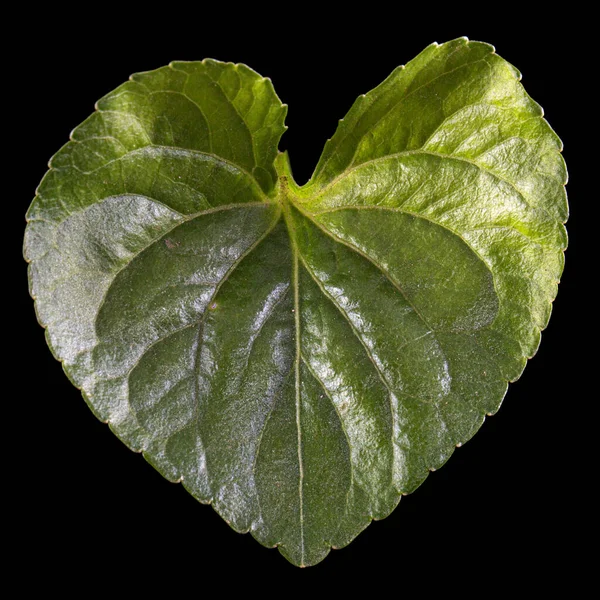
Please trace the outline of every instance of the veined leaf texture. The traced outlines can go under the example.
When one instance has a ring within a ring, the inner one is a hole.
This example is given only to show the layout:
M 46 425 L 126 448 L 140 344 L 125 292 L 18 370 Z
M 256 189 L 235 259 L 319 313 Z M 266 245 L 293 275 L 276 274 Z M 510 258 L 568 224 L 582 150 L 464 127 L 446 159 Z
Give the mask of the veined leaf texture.
M 24 255 L 30 264 L 30 289 L 51 349 L 93 410 L 131 448 L 143 454 L 168 480 L 179 481 L 201 502 L 210 502 L 236 531 L 249 531 L 263 545 L 276 546 L 289 561 L 302 567 L 320 562 L 332 548 L 346 545 L 375 518 L 382 518 L 477 431 L 486 416 L 498 410 L 509 382 L 518 378 L 539 344 L 563 268 L 566 243 L 566 173 L 559 140 L 521 84 L 519 73 L 487 44 L 462 39 L 432 45 L 366 95 L 359 97 L 326 145 L 312 178 L 304 187 L 294 183 L 287 155 L 277 150 L 286 112 L 271 83 L 246 66 L 215 61 L 181 62 L 135 76 L 99 101 L 95 112 L 74 131 L 71 139 L 53 158 L 28 213 Z

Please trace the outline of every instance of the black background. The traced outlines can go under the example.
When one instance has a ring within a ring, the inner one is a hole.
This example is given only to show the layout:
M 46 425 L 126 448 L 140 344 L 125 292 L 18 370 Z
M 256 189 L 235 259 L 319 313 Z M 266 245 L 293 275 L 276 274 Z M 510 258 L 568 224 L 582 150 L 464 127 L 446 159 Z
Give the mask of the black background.
M 76 576 L 87 588 L 117 580 L 138 586 L 168 584 L 175 591 L 192 582 L 199 596 L 205 583 L 228 587 L 245 582 L 258 592 L 275 593 L 269 586 L 279 578 L 340 584 L 347 578 L 367 582 L 377 591 L 382 580 L 400 593 L 409 583 L 425 591 L 441 584 L 448 590 L 476 591 L 480 578 L 489 586 L 504 584 L 550 590 L 558 582 L 576 586 L 584 569 L 577 547 L 589 528 L 582 472 L 594 459 L 582 450 L 582 428 L 595 392 L 585 390 L 579 348 L 582 323 L 580 301 L 584 268 L 580 239 L 584 193 L 580 139 L 587 112 L 579 93 L 585 84 L 583 34 L 567 16 L 554 16 L 544 25 L 537 19 L 474 15 L 470 18 L 434 17 L 426 11 L 404 18 L 390 14 L 356 15 L 345 23 L 339 17 L 325 21 L 320 13 L 304 14 L 292 6 L 289 18 L 258 7 L 243 17 L 227 6 L 211 15 L 201 12 L 157 15 L 148 21 L 124 20 L 118 9 L 95 8 L 87 15 L 48 13 L 23 16 L 14 23 L 20 41 L 7 48 L 4 126 L 12 152 L 5 162 L 12 192 L 5 202 L 16 215 L 11 220 L 10 270 L 16 274 L 7 296 L 15 305 L 6 328 L 13 366 L 6 369 L 5 380 L 19 382 L 3 398 L 13 413 L 6 424 L 9 442 L 3 454 L 15 507 L 6 522 L 19 533 L 9 541 L 13 561 L 50 587 L 70 585 Z M 549 327 L 544 331 L 541 347 L 519 381 L 512 385 L 498 414 L 487 419 L 479 433 L 383 521 L 373 523 L 345 549 L 334 551 L 320 564 L 304 571 L 291 566 L 277 551 L 263 548 L 249 535 L 237 535 L 210 507 L 199 504 L 181 486 L 167 483 L 141 456 L 131 452 L 91 413 L 48 350 L 27 292 L 25 263 L 19 255 L 26 210 L 50 158 L 67 139 L 69 132 L 93 111 L 94 102 L 135 72 L 153 69 L 175 60 L 215 59 L 245 63 L 272 80 L 280 99 L 288 104 L 287 131 L 279 148 L 289 150 L 296 180 L 302 184 L 311 174 L 324 143 L 357 96 L 375 87 L 399 64 L 407 62 L 432 41 L 442 42 L 462 35 L 494 44 L 498 53 L 521 70 L 525 89 L 545 108 L 546 118 L 563 140 L 571 181 L 567 188 L 571 201 L 570 240 L 565 271 Z

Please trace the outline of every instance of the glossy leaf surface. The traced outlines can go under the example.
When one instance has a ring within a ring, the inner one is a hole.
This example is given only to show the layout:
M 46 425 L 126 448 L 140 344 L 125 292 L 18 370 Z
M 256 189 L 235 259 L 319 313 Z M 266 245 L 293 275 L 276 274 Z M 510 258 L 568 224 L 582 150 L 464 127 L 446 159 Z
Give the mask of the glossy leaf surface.
M 143 454 L 168 479 L 181 482 L 199 501 L 210 502 L 233 527 L 280 551 L 296 565 L 310 565 L 322 560 L 331 548 L 347 544 L 374 518 L 382 518 L 476 431 L 486 416 L 497 410 L 508 386 L 536 350 L 562 273 L 567 209 L 561 143 L 520 84 L 518 72 L 485 44 L 461 39 L 429 47 L 372 91 L 358 99 L 327 144 L 311 181 L 301 188 L 294 183 L 286 156 L 277 150 L 286 111 L 268 81 L 246 67 L 212 61 L 176 64 L 136 76 L 98 102 L 97 111 L 73 132 L 71 140 L 53 158 L 28 214 L 25 250 L 37 313 L 52 350 L 94 411 L 131 448 Z

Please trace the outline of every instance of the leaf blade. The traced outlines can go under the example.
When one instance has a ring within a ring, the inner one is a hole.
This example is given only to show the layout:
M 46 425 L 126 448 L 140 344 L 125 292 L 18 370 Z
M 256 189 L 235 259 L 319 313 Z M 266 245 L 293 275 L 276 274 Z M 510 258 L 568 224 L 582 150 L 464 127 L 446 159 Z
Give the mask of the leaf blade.
M 38 314 L 54 351 L 95 412 L 134 450 L 139 450 L 168 479 L 181 482 L 201 502 L 210 502 L 230 525 L 279 550 L 293 563 L 304 567 L 321 561 L 332 547 L 346 546 L 373 518 L 383 518 L 434 469 L 439 467 L 500 405 L 509 381 L 519 376 L 527 357 L 535 352 L 563 264 L 566 173 L 558 139 L 518 82 L 518 72 L 484 44 L 460 40 L 430 48 L 355 105 L 326 148 L 311 183 L 299 189 L 285 163 L 275 161 L 285 110 L 266 81 L 248 68 L 211 61 L 179 63 L 137 76 L 98 102 L 99 111 L 74 131 L 73 139 L 55 156 L 30 211 L 25 247 Z M 419 122 L 410 106 L 418 100 L 423 114 Z

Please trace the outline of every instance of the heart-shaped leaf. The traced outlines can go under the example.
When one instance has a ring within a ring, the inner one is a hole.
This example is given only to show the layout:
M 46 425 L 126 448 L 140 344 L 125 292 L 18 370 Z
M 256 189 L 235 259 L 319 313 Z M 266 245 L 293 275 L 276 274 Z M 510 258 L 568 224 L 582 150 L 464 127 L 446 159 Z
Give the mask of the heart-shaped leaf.
M 137 75 L 98 102 L 97 111 L 73 131 L 71 140 L 54 156 L 29 211 L 25 245 L 32 294 L 51 349 L 93 410 L 129 447 L 143 454 L 168 479 L 181 482 L 199 501 L 208 502 L 238 531 L 250 531 L 262 544 L 277 547 L 293 564 L 310 565 L 322 560 L 331 548 L 346 545 L 374 518 L 383 518 L 478 429 L 485 417 L 498 409 L 509 382 L 518 378 L 546 326 L 562 269 L 567 209 L 561 144 L 519 82 L 519 73 L 486 44 L 463 39 L 432 46 L 354 104 L 325 148 L 311 182 L 300 188 L 292 178 L 287 156 L 277 151 L 286 112 L 269 82 L 245 66 L 213 61 L 178 63 Z

